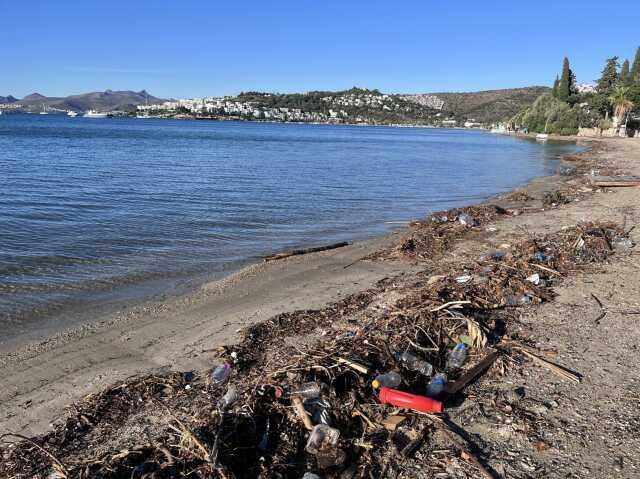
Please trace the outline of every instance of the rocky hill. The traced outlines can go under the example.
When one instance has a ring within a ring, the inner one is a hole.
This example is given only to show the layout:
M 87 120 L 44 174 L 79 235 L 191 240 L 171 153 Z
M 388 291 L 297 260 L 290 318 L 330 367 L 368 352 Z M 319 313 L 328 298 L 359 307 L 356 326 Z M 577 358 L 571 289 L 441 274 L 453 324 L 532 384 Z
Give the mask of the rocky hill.
M 540 86 L 483 91 L 475 92 L 445 92 L 405 95 L 404 98 L 425 105 L 433 105 L 442 102 L 442 111 L 459 119 L 468 119 L 472 118 L 480 122 L 490 123 L 512 117 L 525 106 L 533 103 L 538 96 L 550 90 L 548 87 Z
M 150 95 L 144 90 L 138 92 L 130 91 L 117 91 L 107 90 L 103 92 L 94 92 L 64 97 L 48 97 L 35 92 L 19 100 L 13 99 L 15 102 L 19 102 L 25 111 L 38 111 L 42 109 L 43 105 L 51 109 L 82 111 L 86 111 L 91 109 L 105 112 L 116 111 L 131 111 L 135 110 L 137 105 L 147 103 L 155 103 L 165 101 Z

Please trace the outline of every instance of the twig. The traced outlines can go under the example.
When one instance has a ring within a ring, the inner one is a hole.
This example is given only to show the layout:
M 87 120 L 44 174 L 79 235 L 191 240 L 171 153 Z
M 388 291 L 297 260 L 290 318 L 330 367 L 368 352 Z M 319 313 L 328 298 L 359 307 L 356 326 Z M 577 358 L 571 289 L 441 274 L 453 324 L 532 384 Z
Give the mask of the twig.
M 539 264 L 535 263 L 528 263 L 531 265 L 538 268 L 548 272 L 554 274 L 558 276 L 562 276 L 562 274 L 561 273 L 557 271 Z
M 444 304 L 435 308 L 430 310 L 431 312 L 435 312 L 439 311 L 443 309 L 446 309 L 453 306 L 460 306 L 466 304 L 471 304 L 471 301 L 465 300 L 463 301 L 451 301 Z
M 344 358 L 338 357 L 337 362 L 341 364 L 344 364 L 359 372 L 363 374 L 368 374 L 369 372 L 368 368 L 362 365 Z
M 464 437 L 454 430 L 450 421 L 446 421 L 436 416 L 430 416 L 431 420 L 440 424 L 443 431 L 449 438 L 462 452 L 466 453 L 465 457 L 477 467 L 485 478 L 490 479 L 495 479 L 495 477 L 476 457 L 471 450 L 472 449 L 467 441 Z M 456 425 L 457 428 L 460 428 Z
M 581 375 L 566 368 L 556 364 L 543 358 L 520 347 L 516 347 L 517 351 L 518 350 L 538 364 L 560 376 L 573 382 L 577 383 L 581 383 Z
M 604 307 L 602 303 L 595 295 L 596 294 L 590 293 L 591 297 L 596 301 L 600 308 L 600 309 L 604 309 Z

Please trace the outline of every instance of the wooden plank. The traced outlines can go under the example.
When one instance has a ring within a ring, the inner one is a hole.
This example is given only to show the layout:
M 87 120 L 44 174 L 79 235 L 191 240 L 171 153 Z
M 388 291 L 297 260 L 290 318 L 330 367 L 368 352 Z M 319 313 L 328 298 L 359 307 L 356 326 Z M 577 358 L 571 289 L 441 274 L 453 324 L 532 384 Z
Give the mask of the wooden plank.
M 488 355 L 473 367 L 467 371 L 459 378 L 454 382 L 448 383 L 445 392 L 449 394 L 455 394 L 461 390 L 492 365 L 495 360 L 500 356 L 500 352 L 494 351 Z

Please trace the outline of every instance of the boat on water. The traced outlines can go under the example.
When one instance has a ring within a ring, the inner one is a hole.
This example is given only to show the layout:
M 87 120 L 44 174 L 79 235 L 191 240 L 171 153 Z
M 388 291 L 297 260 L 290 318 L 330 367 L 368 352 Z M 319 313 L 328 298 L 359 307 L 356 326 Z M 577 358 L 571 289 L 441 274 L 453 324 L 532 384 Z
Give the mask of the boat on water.
M 146 114 L 142 115 L 136 115 L 136 118 L 139 119 L 148 119 L 153 118 L 150 115 Z
M 539 141 L 547 141 L 548 139 L 548 134 L 544 133 L 540 133 L 536 135 L 536 140 Z
M 69 110 L 67 113 L 67 116 L 71 117 L 75 117 L 79 114 L 77 112 Z
M 40 115 L 47 115 L 48 113 L 48 109 L 46 105 L 44 103 L 42 106 L 42 111 L 39 112 Z
M 88 110 L 83 116 L 83 117 L 88 118 L 105 118 L 109 115 L 107 113 L 95 111 L 96 110 Z

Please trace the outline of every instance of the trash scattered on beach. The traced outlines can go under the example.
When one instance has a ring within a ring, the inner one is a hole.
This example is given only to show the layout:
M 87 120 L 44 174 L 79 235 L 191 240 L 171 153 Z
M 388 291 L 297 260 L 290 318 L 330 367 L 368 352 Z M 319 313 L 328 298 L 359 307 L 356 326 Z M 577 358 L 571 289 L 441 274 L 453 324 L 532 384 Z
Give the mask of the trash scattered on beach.
M 508 336 L 508 324 L 518 316 L 518 309 L 554 299 L 553 287 L 576 270 L 607 260 L 627 237 L 624 229 L 614 223 L 584 223 L 544 236 L 526 236 L 514 243 L 508 255 L 490 256 L 464 264 L 435 266 L 404 283 L 389 277 L 368 290 L 354 294 L 321 309 L 283 313 L 244 329 L 240 343 L 216 350 L 215 368 L 209 373 L 151 375 L 116 384 L 76 403 L 67 420 L 40 437 L 3 436 L 1 477 L 46 477 L 59 471 L 59 477 L 100 478 L 178 477 L 188 471 L 194 477 L 234 478 L 367 477 L 414 477 L 417 469 L 426 477 L 444 477 L 449 456 L 467 477 L 487 476 L 487 456 L 467 441 L 469 436 L 448 415 L 455 405 L 482 400 L 484 409 L 498 408 L 500 415 L 516 415 L 523 426 L 535 432 L 537 416 L 512 407 L 496 388 L 506 370 L 521 367 L 529 361 L 576 385 L 581 379 L 580 374 L 550 360 L 528 342 Z M 433 254 L 459 235 L 459 229 L 475 234 L 468 226 L 449 220 L 443 223 L 427 221 L 415 225 L 413 257 Z M 487 208 L 473 211 L 480 224 L 508 212 Z M 464 275 L 484 280 L 457 281 Z M 447 218 L 460 217 L 457 212 L 448 212 Z M 396 254 L 403 249 L 392 249 L 384 254 Z

